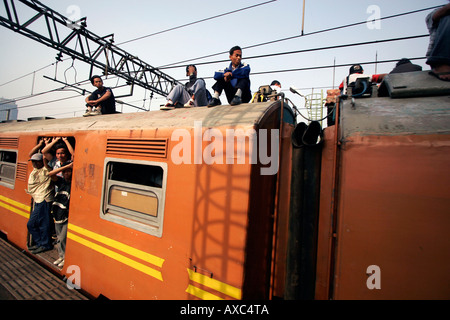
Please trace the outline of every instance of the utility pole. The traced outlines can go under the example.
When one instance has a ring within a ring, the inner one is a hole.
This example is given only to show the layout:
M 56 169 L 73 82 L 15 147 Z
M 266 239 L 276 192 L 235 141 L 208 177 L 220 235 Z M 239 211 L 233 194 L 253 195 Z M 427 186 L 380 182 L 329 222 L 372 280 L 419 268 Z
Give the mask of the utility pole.
M 302 25 L 301 34 L 303 37 L 304 33 L 304 26 L 305 10 L 305 1 L 307 0 L 303 0 L 303 5 L 302 20 Z

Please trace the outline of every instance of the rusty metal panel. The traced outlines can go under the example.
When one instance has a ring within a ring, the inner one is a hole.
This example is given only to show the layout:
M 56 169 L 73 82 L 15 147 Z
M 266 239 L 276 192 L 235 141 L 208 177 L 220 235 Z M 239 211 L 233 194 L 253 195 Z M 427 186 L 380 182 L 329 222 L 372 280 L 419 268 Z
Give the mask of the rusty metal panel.
M 386 84 L 386 88 L 391 98 L 406 98 L 422 96 L 450 95 L 450 82 L 440 80 L 436 77 L 430 74 L 429 71 L 416 71 L 418 72 L 397 73 L 389 74 L 385 77 L 384 84 Z
M 400 99 L 376 98 L 345 101 L 342 108 L 340 157 L 335 259 L 332 299 L 450 299 L 450 239 L 448 235 L 450 222 L 450 96 L 436 97 Z

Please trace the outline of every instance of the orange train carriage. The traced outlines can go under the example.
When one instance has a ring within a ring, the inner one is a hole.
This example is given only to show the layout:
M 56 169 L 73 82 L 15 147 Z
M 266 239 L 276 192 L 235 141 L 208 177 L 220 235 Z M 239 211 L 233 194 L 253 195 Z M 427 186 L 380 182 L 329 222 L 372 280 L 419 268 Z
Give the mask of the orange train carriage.
M 0 124 L 0 229 L 13 244 L 25 249 L 27 245 L 26 223 L 31 209 L 31 199 L 24 191 L 31 168 L 27 154 L 41 137 L 68 136 L 76 144 L 65 267 L 59 273 L 67 276 L 78 269 L 81 288 L 95 298 L 101 295 L 114 299 L 449 299 L 450 240 L 446 233 L 450 225 L 450 86 L 423 72 L 388 76 L 386 80 L 390 96 L 337 100 L 335 114 L 338 121 L 310 140 L 307 131 L 317 124 L 295 125 L 295 116 L 290 106 L 280 101 L 211 108 L 196 108 L 79 118 L 7 123 Z
M 278 165 L 274 163 L 265 165 L 250 159 L 250 141 L 257 141 L 261 132 L 278 128 L 280 123 L 280 103 L 250 104 L 242 107 L 198 108 L 105 116 L 8 123 L 0 125 L 0 144 L 2 152 L 15 154 L 15 160 L 4 164 L 10 179 L 1 184 L 0 228 L 10 241 L 22 248 L 27 247 L 27 231 L 26 224 L 30 211 L 30 196 L 23 191 L 27 188 L 27 178 L 32 168 L 28 161 L 28 153 L 41 137 L 68 136 L 75 144 L 75 150 L 65 267 L 60 272 L 63 276 L 75 266 L 79 268 L 81 289 L 95 297 L 102 295 L 112 299 L 218 299 L 269 298 L 275 202 L 277 174 L 261 175 L 260 170 Z M 294 121 L 292 110 L 285 104 L 283 141 L 290 137 Z M 227 145 L 231 129 L 244 132 L 251 130 L 243 144 Z M 278 160 L 278 149 L 274 150 L 274 160 Z M 265 151 L 270 159 L 270 149 Z M 205 150 L 211 149 L 208 157 Z M 201 151 L 197 160 L 198 147 Z
M 330 128 L 325 138 L 330 148 L 323 147 L 317 251 L 317 271 L 315 298 L 321 299 L 450 299 L 450 277 L 448 273 L 450 265 L 450 239 L 448 232 L 450 225 L 450 83 L 438 80 L 425 71 L 387 75 L 378 93 L 386 97 L 376 97 L 377 86 L 371 98 L 351 99 L 343 100 L 338 110 L 340 122 Z

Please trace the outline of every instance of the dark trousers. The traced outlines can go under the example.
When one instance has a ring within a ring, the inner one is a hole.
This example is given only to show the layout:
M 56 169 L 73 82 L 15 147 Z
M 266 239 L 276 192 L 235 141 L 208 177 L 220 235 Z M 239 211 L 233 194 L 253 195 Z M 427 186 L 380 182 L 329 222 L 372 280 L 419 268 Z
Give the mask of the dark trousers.
M 228 101 L 230 104 L 238 89 L 241 89 L 242 93 L 241 99 L 243 103 L 247 103 L 252 99 L 250 88 L 250 81 L 248 78 L 242 79 L 238 79 L 237 83 L 235 87 L 232 86 L 230 82 L 226 82 L 223 78 L 216 81 L 212 89 L 220 94 L 221 94 L 224 89 Z
M 27 226 L 28 230 L 32 237 L 33 242 L 40 247 L 44 247 L 47 249 L 52 248 L 51 236 L 50 219 L 50 214 L 51 202 L 43 201 L 40 203 L 35 203 L 34 208 L 30 216 Z
M 438 27 L 435 33 L 434 45 L 428 57 L 426 63 L 433 67 L 441 65 L 450 65 L 450 16 L 446 16 L 440 19 Z

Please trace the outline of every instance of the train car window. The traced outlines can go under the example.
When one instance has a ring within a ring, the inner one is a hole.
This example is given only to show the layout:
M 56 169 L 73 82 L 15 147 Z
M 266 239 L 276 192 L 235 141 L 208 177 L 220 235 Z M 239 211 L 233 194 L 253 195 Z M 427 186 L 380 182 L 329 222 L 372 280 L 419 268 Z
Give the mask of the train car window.
M 164 163 L 160 163 L 148 161 L 136 161 L 111 158 L 106 158 L 105 165 L 103 187 L 101 217 L 107 220 L 160 237 L 162 234 L 162 228 L 164 208 L 165 190 L 165 182 L 167 174 L 167 165 Z
M 0 150 L 0 185 L 6 186 L 10 188 L 14 188 L 16 170 L 17 162 L 17 151 L 12 151 Z

